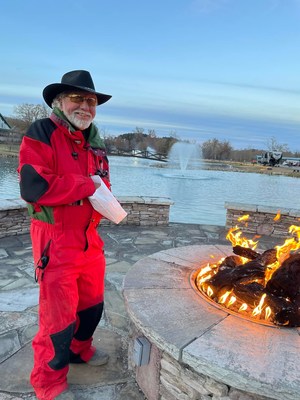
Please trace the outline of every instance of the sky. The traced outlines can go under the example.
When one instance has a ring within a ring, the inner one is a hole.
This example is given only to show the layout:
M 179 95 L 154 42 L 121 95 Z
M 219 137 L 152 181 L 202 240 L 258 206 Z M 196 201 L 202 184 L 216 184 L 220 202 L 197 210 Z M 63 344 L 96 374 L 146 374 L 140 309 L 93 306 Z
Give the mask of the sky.
M 43 104 L 42 91 L 48 84 L 60 82 L 62 75 L 70 70 L 83 69 L 90 71 L 97 91 L 112 95 L 112 100 L 97 108 L 96 122 L 103 136 L 114 136 L 133 131 L 138 127 L 147 132 L 154 129 L 158 136 L 174 136 L 200 144 L 208 140 L 228 141 L 236 149 L 254 148 L 265 149 L 272 137 L 281 145 L 286 144 L 291 151 L 300 151 L 300 0 L 80 0 L 2 0 L 0 8 L 0 35 L 1 51 L 0 74 L 0 113 L 5 116 L 13 116 L 16 105 L 25 104 Z

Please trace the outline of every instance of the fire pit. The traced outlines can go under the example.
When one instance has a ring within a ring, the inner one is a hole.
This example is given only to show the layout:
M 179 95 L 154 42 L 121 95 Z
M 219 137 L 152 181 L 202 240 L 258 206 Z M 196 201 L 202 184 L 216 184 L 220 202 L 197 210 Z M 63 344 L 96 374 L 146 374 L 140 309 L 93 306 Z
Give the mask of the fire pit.
M 267 399 L 286 400 L 300 400 L 300 374 L 299 363 L 300 345 L 299 328 L 282 328 L 265 326 L 236 316 L 227 309 L 217 307 L 212 304 L 212 299 L 207 300 L 195 290 L 195 284 L 191 285 L 191 276 L 200 266 L 210 262 L 212 253 L 217 260 L 232 254 L 232 246 L 224 246 L 202 245 L 177 248 L 159 252 L 138 261 L 127 274 L 124 283 L 124 294 L 126 306 L 132 327 L 132 340 L 128 358 L 133 361 L 134 340 L 142 335 L 152 344 L 149 364 L 138 367 L 130 363 L 131 367 L 135 368 L 137 383 L 145 394 L 148 400 L 169 399 L 189 399 L 212 398 L 216 400 L 231 399 L 263 400 Z
M 237 226 L 229 231 L 227 238 L 232 243 L 234 254 L 203 266 L 193 275 L 191 281 L 204 297 L 218 307 L 225 308 L 231 313 L 261 324 L 291 327 L 300 326 L 300 252 L 296 253 L 300 248 L 300 226 L 290 226 L 291 238 L 286 240 L 283 245 L 261 252 L 255 251 L 259 241 L 249 240 L 243 237 L 241 229 Z

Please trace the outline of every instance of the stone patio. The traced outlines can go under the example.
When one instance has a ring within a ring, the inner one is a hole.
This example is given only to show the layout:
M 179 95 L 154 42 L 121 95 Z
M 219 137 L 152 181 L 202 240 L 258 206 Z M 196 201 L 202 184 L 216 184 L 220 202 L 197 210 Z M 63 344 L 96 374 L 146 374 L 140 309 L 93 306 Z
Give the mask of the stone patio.
M 191 245 L 208 244 L 216 245 L 226 243 L 225 236 L 225 227 L 181 224 L 171 224 L 163 227 L 113 226 L 106 226 L 100 227 L 101 236 L 104 240 L 107 260 L 105 306 L 105 315 L 96 331 L 95 340 L 110 352 L 111 358 L 108 366 L 95 368 L 84 366 L 73 366 L 69 374 L 70 385 L 78 400 L 141 400 L 146 398 L 137 385 L 134 371 L 128 363 L 127 355 L 130 344 L 130 322 L 124 303 L 122 291 L 124 278 L 136 262 L 145 257 L 164 250 Z M 33 278 L 33 270 L 30 239 L 28 234 L 8 237 L 0 239 L 0 394 L 0 400 L 18 400 L 22 399 L 33 400 L 35 397 L 28 381 L 32 363 L 31 341 L 37 329 L 37 314 L 38 288 Z

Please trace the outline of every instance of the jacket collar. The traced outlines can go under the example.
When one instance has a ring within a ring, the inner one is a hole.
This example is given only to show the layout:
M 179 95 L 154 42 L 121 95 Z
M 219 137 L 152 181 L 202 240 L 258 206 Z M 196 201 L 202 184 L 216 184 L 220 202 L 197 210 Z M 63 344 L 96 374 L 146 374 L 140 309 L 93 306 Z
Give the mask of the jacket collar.
M 53 110 L 52 115 L 51 113 L 50 118 L 55 124 L 60 125 L 67 129 L 69 133 L 74 134 L 76 133 L 74 132 L 82 132 L 74 127 L 68 120 L 64 113 L 59 109 L 56 106 Z M 93 148 L 105 149 L 105 145 L 104 142 L 100 136 L 97 127 L 92 123 L 89 128 L 89 134 L 87 140 L 88 145 Z

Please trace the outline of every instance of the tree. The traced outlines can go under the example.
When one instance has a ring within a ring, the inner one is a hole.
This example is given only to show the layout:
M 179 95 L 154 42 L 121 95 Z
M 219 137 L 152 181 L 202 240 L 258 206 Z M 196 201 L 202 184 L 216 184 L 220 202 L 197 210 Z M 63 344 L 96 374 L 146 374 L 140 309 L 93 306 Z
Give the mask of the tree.
M 289 150 L 289 148 L 287 144 L 279 144 L 274 136 L 272 136 L 267 142 L 267 148 L 269 151 L 273 151 L 288 152 Z
M 49 116 L 50 112 L 44 104 L 31 104 L 26 103 L 19 105 L 14 108 L 14 115 L 23 122 L 24 129 L 27 130 L 32 123 L 38 119 L 45 118 Z
M 202 149 L 203 158 L 205 159 L 209 159 L 216 160 L 220 143 L 218 139 L 214 138 L 207 141 L 203 142 L 202 147 L 201 145 Z
M 227 160 L 231 158 L 231 153 L 233 149 L 229 141 L 226 141 L 222 142 L 215 138 L 214 138 L 202 143 L 201 149 L 202 147 L 202 154 L 204 159 L 219 160 Z
M 225 142 L 221 143 L 219 151 L 219 155 L 218 155 L 220 160 L 228 160 L 231 158 L 231 154 L 233 150 L 233 148 L 230 143 L 229 141 L 223 141 Z
M 134 133 L 138 133 L 143 134 L 144 132 L 144 128 L 140 127 L 136 127 Z
M 158 153 L 162 154 L 167 156 L 173 144 L 177 142 L 178 141 L 176 138 L 172 137 L 161 137 L 163 138 L 158 138 L 153 146 Z

